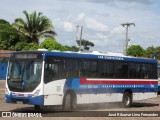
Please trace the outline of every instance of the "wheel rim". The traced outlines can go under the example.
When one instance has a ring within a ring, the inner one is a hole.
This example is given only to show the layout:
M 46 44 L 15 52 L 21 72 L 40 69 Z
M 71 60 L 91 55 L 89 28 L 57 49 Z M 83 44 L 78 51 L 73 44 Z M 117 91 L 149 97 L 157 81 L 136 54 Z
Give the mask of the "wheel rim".
M 127 107 L 130 103 L 130 99 L 129 96 L 126 96 L 124 99 L 125 104 Z

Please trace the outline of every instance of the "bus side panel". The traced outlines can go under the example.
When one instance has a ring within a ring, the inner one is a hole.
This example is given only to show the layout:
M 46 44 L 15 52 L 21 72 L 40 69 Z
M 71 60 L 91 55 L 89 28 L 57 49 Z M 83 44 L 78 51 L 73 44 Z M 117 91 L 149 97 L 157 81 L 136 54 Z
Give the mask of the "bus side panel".
M 89 103 L 108 102 L 118 102 L 122 101 L 123 95 L 126 89 L 127 90 L 131 90 L 133 93 L 133 100 L 139 100 L 156 97 L 157 85 L 142 84 L 131 84 L 126 82 L 126 80 L 121 80 L 123 82 L 125 83 L 121 84 L 123 83 L 115 84 L 108 84 L 104 83 L 102 84 L 102 80 L 103 80 L 103 82 L 116 81 L 120 81 L 120 80 L 112 79 L 114 80 L 106 79 L 89 79 L 87 81 L 83 82 L 81 81 L 84 81 L 84 78 L 73 78 L 71 79 L 67 79 L 66 83 L 64 88 L 68 88 L 63 91 L 67 91 L 67 89 L 75 91 L 77 95 L 77 102 L 78 104 Z M 133 80 L 130 82 L 134 81 L 136 83 L 137 80 Z M 139 81 L 142 82 L 144 81 Z M 86 82 L 88 83 L 85 83 Z M 97 83 L 99 84 L 96 84 Z
M 62 105 L 63 99 L 64 92 L 63 94 L 64 85 L 66 80 L 67 79 L 63 79 L 61 80 L 57 80 L 50 82 L 46 84 L 44 84 L 44 105 Z
M 88 84 L 87 85 L 81 84 L 81 77 L 80 79 L 78 78 L 70 78 L 72 79 L 67 79 L 66 84 L 65 82 L 64 92 L 65 94 L 65 91 L 70 90 L 74 91 L 77 95 L 77 104 L 93 103 L 108 102 L 113 102 L 122 101 L 122 98 L 123 94 L 119 92 L 118 94 L 116 91 L 117 90 L 113 88 L 109 88 L 109 89 L 98 87 L 95 83 L 94 85 Z M 99 86 L 104 86 L 102 85 L 101 85 Z
M 111 93 L 113 94 L 105 93 L 106 94 L 102 93 L 100 94 L 85 94 L 79 95 L 81 94 L 76 95 L 78 96 L 77 102 L 78 104 L 89 103 L 98 103 L 109 102 L 113 102 L 122 101 L 122 94 L 118 93 Z M 88 100 L 87 101 L 85 100 L 87 97 Z
M 133 100 L 140 100 L 152 98 L 157 97 L 157 93 L 155 92 L 147 92 L 145 93 L 134 93 L 133 96 Z

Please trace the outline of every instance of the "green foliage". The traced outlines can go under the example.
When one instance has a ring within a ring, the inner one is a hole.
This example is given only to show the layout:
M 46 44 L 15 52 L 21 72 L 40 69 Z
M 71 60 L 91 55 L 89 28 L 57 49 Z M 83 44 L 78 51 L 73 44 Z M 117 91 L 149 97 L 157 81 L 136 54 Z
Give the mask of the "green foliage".
M 146 57 L 154 58 L 156 55 L 156 50 L 152 45 L 150 48 L 149 46 L 146 50 Z
M 130 46 L 127 50 L 127 55 L 137 57 L 141 57 L 146 55 L 146 53 L 144 49 L 139 45 L 134 45 Z
M 25 39 L 21 36 L 20 36 L 18 31 L 9 24 L 10 23 L 6 21 L 1 19 L 0 22 L 0 49 L 5 50 L 15 50 L 15 47 L 18 42 L 25 41 Z
M 60 51 L 71 51 L 69 46 L 61 46 Z
M 76 46 L 71 46 L 70 49 L 71 47 L 70 51 L 78 52 L 79 50 L 80 49 Z
M 48 49 L 49 51 L 54 50 L 61 50 L 62 46 L 62 45 L 57 42 L 53 39 L 52 38 L 48 38 L 46 39 L 40 44 L 40 48 Z
M 38 50 L 39 46 L 35 43 L 30 43 L 26 45 L 22 50 Z
M 92 48 L 94 45 L 94 43 L 87 40 L 83 40 L 85 39 L 81 40 L 81 46 L 83 46 L 83 47 L 82 51 L 84 49 L 85 50 L 89 50 L 91 46 Z M 80 40 L 78 40 L 76 41 L 79 46 L 80 46 Z
M 25 46 L 27 46 L 27 42 L 23 41 L 20 41 L 22 42 L 18 42 L 15 46 L 15 50 L 18 51 L 20 51 L 24 49 Z
M 37 13 L 35 10 L 33 13 L 29 14 L 28 13 L 27 11 L 23 11 L 24 14 L 26 18 L 26 20 L 25 20 L 21 18 L 17 18 L 13 24 L 14 28 L 16 28 L 19 32 L 22 35 L 27 39 L 27 43 L 33 43 L 33 42 L 38 44 L 39 42 L 39 38 L 44 37 L 50 37 L 55 38 L 53 37 L 57 34 L 54 31 L 54 26 L 53 28 L 52 23 L 50 19 L 49 19 L 45 16 L 43 16 L 41 12 Z
M 64 50 L 61 51 L 71 51 L 78 52 L 79 50 L 79 48 L 75 46 L 71 46 L 71 47 L 66 45 L 61 47 L 64 47 Z
M 153 58 L 160 59 L 160 46 L 156 47 L 150 46 L 152 47 L 148 47 L 146 50 L 146 56 L 150 58 Z

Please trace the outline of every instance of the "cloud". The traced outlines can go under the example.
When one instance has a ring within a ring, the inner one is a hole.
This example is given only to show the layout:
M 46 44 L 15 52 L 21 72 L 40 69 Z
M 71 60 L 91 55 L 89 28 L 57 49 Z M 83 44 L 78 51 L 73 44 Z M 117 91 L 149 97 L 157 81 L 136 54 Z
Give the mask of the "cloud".
M 64 30 L 68 32 L 72 32 L 74 30 L 74 26 L 71 22 L 65 21 L 63 26 Z
M 85 15 L 85 13 L 81 13 L 79 14 L 77 19 L 80 20 L 84 19 Z
M 105 32 L 109 30 L 109 28 L 106 24 L 105 26 L 104 24 L 99 22 L 92 18 L 86 18 L 86 20 L 85 20 L 87 28 L 97 31 L 100 31 Z
M 97 4 L 97 3 L 102 4 L 109 6 L 116 7 L 116 8 L 119 7 L 117 8 L 129 9 L 136 8 L 140 8 L 140 9 L 145 7 L 146 8 L 149 6 L 154 4 L 154 0 L 84 0 L 86 1 Z
M 95 33 L 96 37 L 99 39 L 104 40 L 108 38 L 106 34 L 100 33 Z
M 111 34 L 119 34 L 124 33 L 124 27 L 120 26 L 116 27 L 115 27 L 111 30 Z
M 144 4 L 148 5 L 153 4 L 153 1 L 155 0 L 84 0 L 89 2 L 98 3 L 109 4 L 113 3 L 113 4 L 117 2 L 125 2 L 132 3 L 132 2 Z

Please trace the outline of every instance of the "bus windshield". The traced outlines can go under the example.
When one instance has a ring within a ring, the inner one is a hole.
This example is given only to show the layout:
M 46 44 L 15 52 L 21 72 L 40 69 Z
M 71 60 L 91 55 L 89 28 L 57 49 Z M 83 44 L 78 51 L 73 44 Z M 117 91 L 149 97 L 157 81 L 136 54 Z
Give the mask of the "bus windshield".
M 7 80 L 8 86 L 11 91 L 22 92 L 32 92 L 39 84 L 41 80 L 42 64 L 42 60 L 34 59 L 13 59 L 13 57 L 10 61 L 9 66 Z

